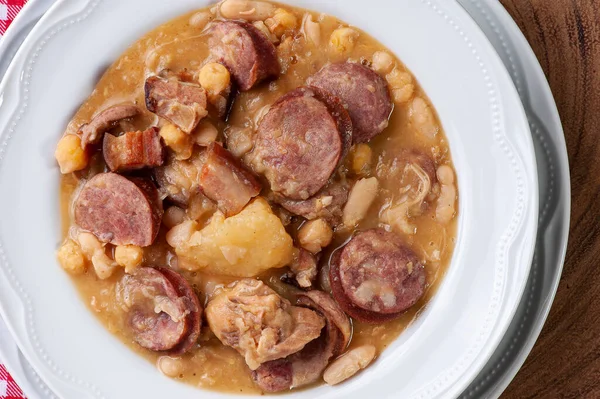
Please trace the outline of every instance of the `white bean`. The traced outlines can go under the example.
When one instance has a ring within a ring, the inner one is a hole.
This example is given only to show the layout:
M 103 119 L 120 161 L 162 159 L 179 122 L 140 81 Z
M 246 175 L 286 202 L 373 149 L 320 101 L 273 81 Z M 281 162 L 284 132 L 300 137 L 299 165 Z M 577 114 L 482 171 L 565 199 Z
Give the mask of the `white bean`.
M 157 365 L 160 371 L 168 377 L 175 378 L 182 374 L 185 370 L 185 365 L 181 358 L 174 358 L 167 356 L 163 356 L 158 359 Z
M 433 112 L 425 100 L 417 96 L 411 103 L 409 109 L 409 119 L 412 126 L 417 132 L 431 139 L 432 139 L 437 135 L 439 128 L 435 119 Z
M 436 214 L 436 220 L 440 223 L 445 224 L 451 221 L 456 212 L 455 207 L 457 192 L 455 184 L 454 172 L 450 166 L 446 165 L 443 165 L 438 168 L 436 173 L 441 186 L 440 189 L 440 193 L 437 201 Z
M 375 357 L 376 349 L 373 345 L 365 345 L 353 349 L 347 352 L 347 353 L 330 364 L 325 371 L 323 377 L 324 381 L 329 385 L 335 385 L 340 383 L 351 377 L 361 370 L 368 366 L 372 362 Z
M 211 20 L 212 16 L 209 12 L 199 12 L 194 14 L 190 17 L 189 24 L 194 27 L 198 29 L 203 29 L 208 23 Z
M 303 19 L 302 24 L 302 32 L 307 42 L 311 42 L 315 45 L 319 46 L 321 39 L 321 28 L 319 22 L 314 22 L 311 14 L 306 13 Z
M 223 17 L 231 19 L 243 19 L 249 21 L 255 21 L 264 20 L 270 17 L 274 14 L 275 8 L 272 4 L 260 1 L 244 0 L 225 0 L 220 7 L 220 12 Z
M 358 180 L 351 190 L 348 200 L 343 211 L 343 224 L 347 227 L 353 227 L 361 220 L 365 217 L 368 210 L 374 201 L 378 193 L 379 185 L 377 178 L 373 177 Z
M 97 275 L 100 279 L 106 279 L 110 277 L 114 272 L 117 266 L 117 263 L 105 254 L 104 250 L 99 250 L 94 253 L 91 260 L 95 271 Z

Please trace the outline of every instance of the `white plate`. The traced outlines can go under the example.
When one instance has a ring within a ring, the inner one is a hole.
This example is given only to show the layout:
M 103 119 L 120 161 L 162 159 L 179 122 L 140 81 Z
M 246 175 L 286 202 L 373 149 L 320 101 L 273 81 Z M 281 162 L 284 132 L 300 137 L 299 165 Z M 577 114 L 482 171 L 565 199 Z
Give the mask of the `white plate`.
M 301 0 L 293 3 L 328 12 L 368 31 L 399 55 L 417 77 L 435 105 L 449 139 L 459 179 L 460 203 L 459 234 L 451 267 L 439 291 L 420 318 L 362 375 L 337 388 L 323 387 L 293 394 L 289 397 L 387 397 L 426 398 L 451 397 L 459 394 L 482 368 L 503 335 L 521 297 L 532 257 L 537 215 L 537 180 L 533 150 L 525 115 L 513 84 L 490 44 L 470 18 L 456 3 L 439 0 L 372 1 L 367 10 L 361 0 L 344 1 Z M 157 0 L 72 0 L 58 2 L 44 17 L 23 44 L 0 87 L 0 133 L 0 186 L 6 194 L 0 198 L 0 275 L 0 310 L 24 354 L 56 394 L 66 398 L 197 397 L 199 391 L 160 376 L 153 366 L 130 351 L 104 329 L 80 301 L 68 277 L 57 266 L 53 254 L 60 240 L 60 222 L 58 212 L 58 171 L 51 154 L 71 114 L 93 89 L 95 76 L 137 38 L 156 25 L 202 4 L 199 0 L 180 0 L 175 4 Z M 202 397 L 221 398 L 229 396 L 205 391 Z
M 539 175 L 539 214 L 536 247 L 531 271 L 522 300 L 506 334 L 488 363 L 479 375 L 463 393 L 460 398 L 498 398 L 515 376 L 536 342 L 548 315 L 558 286 L 566 253 L 569 230 L 571 199 L 569 168 L 565 139 L 557 108 L 544 73 L 526 39 L 508 13 L 497 0 L 459 0 L 483 29 L 505 64 L 515 84 L 525 108 L 533 136 Z

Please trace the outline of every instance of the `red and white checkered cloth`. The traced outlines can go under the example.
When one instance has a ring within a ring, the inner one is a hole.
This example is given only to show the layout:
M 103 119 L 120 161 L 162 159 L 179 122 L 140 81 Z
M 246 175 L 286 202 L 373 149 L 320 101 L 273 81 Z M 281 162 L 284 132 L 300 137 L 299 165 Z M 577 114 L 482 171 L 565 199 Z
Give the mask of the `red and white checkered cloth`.
M 5 33 L 8 27 L 25 4 L 28 0 L 0 0 L 0 37 Z
M 0 363 L 0 398 L 5 399 L 21 399 L 25 397 L 22 391 L 8 373 L 4 366 Z
M 0 0 L 0 39 L 21 9 L 28 0 Z M 15 382 L 2 363 L 2 359 L 0 359 L 0 399 L 24 399 L 25 397 L 22 391 Z

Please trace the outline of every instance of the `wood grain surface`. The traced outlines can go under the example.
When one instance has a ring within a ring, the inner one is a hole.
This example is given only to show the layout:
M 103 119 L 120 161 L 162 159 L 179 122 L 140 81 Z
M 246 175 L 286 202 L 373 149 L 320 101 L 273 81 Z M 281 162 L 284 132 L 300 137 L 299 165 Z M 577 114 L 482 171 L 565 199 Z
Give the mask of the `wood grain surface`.
M 557 103 L 565 132 L 571 171 L 572 195 L 571 227 L 565 267 L 555 301 L 543 331 L 525 364 L 504 394 L 503 398 L 600 398 L 600 0 L 500 0 L 518 24 L 536 53 L 548 79 Z

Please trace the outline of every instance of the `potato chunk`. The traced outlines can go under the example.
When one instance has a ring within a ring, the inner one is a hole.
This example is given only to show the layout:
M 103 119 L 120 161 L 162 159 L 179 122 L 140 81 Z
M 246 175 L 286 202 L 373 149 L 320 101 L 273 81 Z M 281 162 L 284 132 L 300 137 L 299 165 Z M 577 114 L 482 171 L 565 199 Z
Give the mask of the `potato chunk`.
M 176 253 L 183 260 L 182 265 L 191 270 L 201 270 L 208 273 L 242 277 L 253 277 L 268 269 L 282 267 L 290 263 L 293 257 L 293 244 L 292 239 L 287 233 L 280 219 L 274 214 L 266 201 L 261 198 L 257 198 L 248 205 L 237 215 L 227 218 L 220 213 L 215 214 L 208 225 L 204 228 L 193 232 L 188 240 L 181 240 L 176 243 Z

